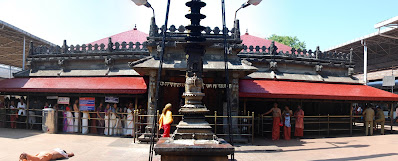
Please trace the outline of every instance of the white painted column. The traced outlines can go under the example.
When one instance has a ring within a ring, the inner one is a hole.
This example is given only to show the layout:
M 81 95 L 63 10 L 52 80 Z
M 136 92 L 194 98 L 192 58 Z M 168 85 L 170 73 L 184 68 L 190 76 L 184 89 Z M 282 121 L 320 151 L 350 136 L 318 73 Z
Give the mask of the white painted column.
M 13 66 L 9 65 L 9 78 L 12 78 L 12 67 Z
M 364 84 L 366 85 L 368 81 L 366 80 L 368 80 L 367 77 L 367 72 L 368 58 L 368 54 L 366 42 L 367 41 L 363 40 L 364 50 L 364 67 L 363 65 L 364 69 L 363 67 L 364 72 L 363 77 Z

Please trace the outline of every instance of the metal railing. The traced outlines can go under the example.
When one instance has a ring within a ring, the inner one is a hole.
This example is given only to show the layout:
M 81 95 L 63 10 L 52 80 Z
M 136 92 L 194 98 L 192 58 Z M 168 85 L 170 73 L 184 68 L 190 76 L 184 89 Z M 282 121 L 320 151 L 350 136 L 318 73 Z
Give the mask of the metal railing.
M 232 125 L 235 132 L 232 136 L 246 136 L 253 144 L 254 136 L 254 125 L 255 116 L 253 111 L 250 116 L 250 113 L 246 116 L 232 116 L 232 120 L 237 119 L 233 125 Z M 208 121 L 210 126 L 213 128 L 215 135 L 220 136 L 228 136 L 227 131 L 228 130 L 222 130 L 227 128 L 228 124 L 226 122 L 227 116 L 217 115 L 217 110 L 216 112 L 215 110 L 214 115 L 205 115 L 206 121 Z M 137 118 L 135 124 L 136 126 L 143 125 L 150 125 L 149 123 L 145 122 L 140 122 L 140 121 L 148 119 L 148 117 L 153 117 L 153 115 L 143 115 L 136 113 L 136 117 L 134 118 Z M 135 138 L 140 135 L 145 133 L 143 132 L 145 131 L 140 131 L 135 128 Z M 183 116 L 184 115 L 173 115 L 173 119 L 176 120 L 181 120 Z M 175 121 L 171 124 L 171 129 L 175 129 L 177 125 Z M 158 110 L 156 120 L 159 120 L 160 114 Z M 158 131 L 156 135 L 158 139 L 160 136 Z M 157 123 L 155 128 L 158 128 L 158 123 Z
M 134 136 L 134 131 L 135 127 L 134 122 L 135 118 L 134 117 L 134 112 L 132 113 L 133 119 L 128 119 L 128 113 L 123 112 L 121 113 L 116 113 L 110 112 L 108 117 L 105 120 L 106 113 L 102 112 L 84 111 L 85 112 L 79 111 L 70 111 L 73 117 L 64 117 L 64 110 L 57 110 L 56 112 L 58 116 L 58 124 L 57 122 L 58 128 L 58 132 L 81 133 L 83 128 L 87 128 L 87 133 L 94 134 L 104 134 L 110 136 L 114 135 L 118 136 L 122 136 L 129 135 Z M 73 125 L 65 125 L 65 119 L 73 119 Z M 69 127 L 72 126 L 74 130 L 71 132 L 65 130 L 65 126 Z M 89 117 L 83 119 L 83 113 L 87 113 Z M 87 120 L 88 125 L 84 126 L 82 124 L 84 120 Z M 128 122 L 133 123 L 133 125 L 130 129 Z M 90 116 L 95 113 L 96 117 L 94 119 Z M 104 117 L 99 117 L 98 114 L 103 114 Z M 76 119 L 76 112 L 78 113 L 78 117 Z M 110 117 L 115 114 L 115 118 Z M 131 134 L 128 134 L 129 130 L 131 130 Z M 62 130 L 59 128 L 62 127 Z M 78 123 L 76 124 L 76 120 Z M 92 122 L 95 121 L 95 123 Z
M 327 136 L 329 136 L 331 131 L 349 131 L 351 136 L 352 135 L 352 131 L 358 131 L 362 130 L 362 127 L 355 126 L 355 122 L 356 118 L 361 118 L 361 116 L 339 115 L 331 115 L 327 114 L 329 115 L 308 116 L 304 116 L 304 132 L 318 132 L 318 135 L 321 135 L 321 132 L 326 132 Z M 272 133 L 272 116 L 259 116 L 258 119 L 258 127 L 257 133 L 263 136 L 268 133 Z M 291 119 L 291 127 L 294 128 L 295 126 L 295 120 L 296 120 L 293 116 Z M 294 134 L 294 129 L 290 131 Z M 282 130 L 281 133 L 283 132 Z
M 23 109 L 13 108 L 15 109 L 7 108 L 3 108 L 2 110 L 5 112 L 1 113 L 0 114 L 0 122 L 2 122 L 3 123 L 5 127 L 9 127 L 22 128 L 19 126 L 23 126 L 27 129 L 32 129 L 34 125 L 39 125 L 41 126 L 42 115 L 35 114 L 38 113 L 36 112 L 42 113 L 42 109 Z M 25 111 L 25 115 L 18 115 L 18 111 L 21 110 Z M 29 113 L 31 112 L 35 113 L 33 114 Z
M 130 135 L 133 137 L 135 142 L 137 137 L 145 133 L 145 126 L 150 125 L 147 120 L 154 115 L 141 114 L 138 110 L 134 110 L 132 113 L 133 118 L 128 120 L 126 116 L 130 113 L 115 113 L 122 117 L 119 118 L 121 119 L 108 117 L 105 122 L 105 117 L 99 117 L 98 114 L 105 115 L 105 112 L 95 112 L 87 111 L 88 115 L 96 114 L 98 116 L 94 117 L 82 118 L 82 111 L 69 111 L 72 113 L 72 117 L 67 117 L 64 114 L 65 110 L 55 110 L 57 128 L 56 132 L 61 133 L 66 132 L 64 126 L 73 126 L 73 133 L 81 133 L 83 128 L 88 128 L 88 133 L 93 134 L 102 134 L 107 132 L 108 136 L 117 135 L 125 135 L 128 130 L 132 131 Z M 234 121 L 233 125 L 234 132 L 233 136 L 241 136 L 245 137 L 253 143 L 255 126 L 255 116 L 253 111 L 246 116 L 232 116 Z M 19 109 L 13 109 L 5 108 L 6 114 L 6 120 L 0 120 L 6 123 L 9 128 L 11 123 L 21 124 L 28 129 L 29 125 L 39 125 L 41 128 L 42 115 L 37 113 L 42 113 L 44 109 L 26 109 L 26 115 L 24 121 L 10 120 L 11 116 L 16 116 Z M 215 134 L 220 137 L 227 136 L 227 130 L 225 130 L 228 125 L 226 121 L 227 116 L 218 115 L 216 110 L 213 115 L 205 115 L 206 120 L 212 128 Z M 64 119 L 73 119 L 73 122 L 78 121 L 78 123 L 68 124 L 64 124 Z M 181 120 L 183 115 L 173 115 L 174 120 Z M 36 121 L 29 124 L 29 117 L 35 117 Z M 82 123 L 85 118 L 88 122 L 88 126 L 83 126 Z M 177 125 L 175 121 L 171 126 L 174 130 Z M 157 117 L 154 119 L 158 120 L 161 112 L 157 111 Z M 127 121 L 132 121 L 132 127 L 127 125 Z M 75 112 L 79 112 L 79 117 L 75 118 Z M 159 130 L 155 136 L 160 138 Z M 116 122 L 118 121 L 124 124 L 120 126 Z M 33 116 L 29 111 L 36 112 Z M 95 125 L 91 121 L 96 121 Z M 157 123 L 155 128 L 159 128 Z M 97 132 L 93 133 L 93 128 Z M 12 109 L 14 113 L 10 113 Z M 74 129 L 78 126 L 77 130 Z M 107 121 L 107 127 L 105 124 Z

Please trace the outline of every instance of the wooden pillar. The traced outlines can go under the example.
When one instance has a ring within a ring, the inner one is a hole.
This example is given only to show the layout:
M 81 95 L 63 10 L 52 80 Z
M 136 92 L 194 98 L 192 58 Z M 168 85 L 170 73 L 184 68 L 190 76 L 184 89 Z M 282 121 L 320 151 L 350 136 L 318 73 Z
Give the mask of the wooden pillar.
M 329 136 L 330 132 L 330 114 L 328 114 L 327 117 L 327 136 Z
M 247 98 L 245 98 L 244 101 L 244 115 L 248 114 L 247 113 L 247 105 L 246 107 L 247 102 Z
M 136 95 L 135 100 L 135 110 L 137 110 L 138 106 L 138 97 Z
M 251 139 L 253 145 L 254 143 L 254 124 L 255 114 L 256 113 L 252 112 L 252 138 Z
M 216 136 L 217 134 L 217 111 L 214 111 L 214 132 Z
M 29 103 L 28 99 L 29 101 L 29 96 L 26 96 L 25 102 L 26 100 L 25 105 L 26 103 L 26 111 L 25 109 L 26 113 L 26 129 L 29 129 L 29 121 L 28 121 L 30 116 L 29 115 Z
M 133 113 L 133 129 L 134 127 L 132 136 L 134 137 L 133 141 L 135 144 L 136 140 L 136 114 L 137 110 L 134 110 Z
M 351 105 L 350 110 L 350 136 L 352 136 L 352 130 L 353 126 L 352 128 L 353 124 L 353 112 L 352 114 L 353 110 L 353 103 L 349 104 Z
M 390 128 L 390 133 L 393 133 L 393 110 L 394 104 L 392 101 L 391 105 L 390 114 L 390 124 L 391 130 Z

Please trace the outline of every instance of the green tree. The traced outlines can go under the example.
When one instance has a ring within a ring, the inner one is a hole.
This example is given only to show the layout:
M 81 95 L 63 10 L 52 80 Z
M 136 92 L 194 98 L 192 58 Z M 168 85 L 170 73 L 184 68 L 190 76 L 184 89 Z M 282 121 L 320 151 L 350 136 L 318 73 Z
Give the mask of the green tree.
M 296 49 L 305 49 L 306 47 L 306 43 L 303 41 L 302 43 L 295 35 L 294 37 L 290 36 L 281 36 L 274 34 L 272 35 L 267 39 L 271 40 L 281 43 L 285 45 L 287 45 Z

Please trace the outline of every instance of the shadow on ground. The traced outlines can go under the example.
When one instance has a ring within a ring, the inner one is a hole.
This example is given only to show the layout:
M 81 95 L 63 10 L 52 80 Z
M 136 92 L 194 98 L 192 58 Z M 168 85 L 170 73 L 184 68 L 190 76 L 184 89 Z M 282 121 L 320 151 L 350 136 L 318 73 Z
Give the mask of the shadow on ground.
M 365 148 L 370 146 L 371 145 L 362 144 L 358 144 L 350 145 L 350 142 L 355 140 L 349 140 L 341 142 L 333 142 L 327 141 L 323 143 L 325 143 L 331 145 L 326 147 L 310 148 L 304 148 L 305 146 L 303 145 L 314 143 L 310 139 L 300 140 L 302 139 L 283 140 L 273 141 L 269 139 L 258 138 L 254 141 L 255 145 L 247 144 L 236 144 L 235 147 L 237 147 L 235 154 L 236 153 L 261 153 L 282 152 L 307 151 L 324 150 L 338 149 L 349 148 Z M 286 149 L 283 147 L 298 147 L 293 149 L 289 148 L 290 149 Z
M 0 128 L 0 138 L 4 138 L 17 139 L 25 138 L 41 134 L 44 134 L 40 131 L 34 130 L 16 129 Z
M 314 160 L 312 161 L 338 161 L 355 160 L 359 160 L 370 159 L 374 159 L 379 158 L 376 160 L 381 160 L 382 157 L 393 156 L 398 155 L 398 153 L 387 153 L 383 154 L 380 154 L 368 155 L 353 157 L 340 158 L 330 159 Z

